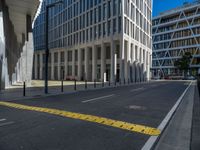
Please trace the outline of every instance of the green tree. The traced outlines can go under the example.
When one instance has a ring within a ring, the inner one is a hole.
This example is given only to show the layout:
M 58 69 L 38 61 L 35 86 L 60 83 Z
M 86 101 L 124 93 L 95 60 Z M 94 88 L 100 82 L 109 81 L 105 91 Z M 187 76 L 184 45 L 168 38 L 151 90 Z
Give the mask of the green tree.
M 175 61 L 174 66 L 181 70 L 182 71 L 184 71 L 184 76 L 186 76 L 186 75 L 189 70 L 190 66 L 190 62 L 192 58 L 192 54 L 189 52 L 184 52 L 186 53 L 182 56 L 183 57 Z

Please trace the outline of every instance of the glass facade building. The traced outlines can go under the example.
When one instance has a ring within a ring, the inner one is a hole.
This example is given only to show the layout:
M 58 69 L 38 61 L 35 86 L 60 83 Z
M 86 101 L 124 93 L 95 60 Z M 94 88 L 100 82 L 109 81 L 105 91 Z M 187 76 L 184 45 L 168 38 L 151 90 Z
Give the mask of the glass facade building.
M 200 51 L 199 47 L 200 41 L 200 11 L 199 7 L 200 5 L 199 1 L 194 3 L 186 3 L 182 6 L 175 9 L 170 10 L 161 14 L 153 19 L 153 62 L 152 64 L 153 76 L 165 77 L 166 76 L 182 76 L 183 72 L 176 68 L 174 64 L 176 60 L 180 59 L 185 52 L 190 52 L 193 57 L 190 63 L 191 73 L 196 74 L 198 69 L 200 66 Z
M 49 79 L 58 80 L 62 78 L 62 73 L 64 69 L 64 79 L 71 79 L 95 81 L 113 81 L 118 80 L 135 81 L 133 82 L 148 80 L 150 75 L 150 70 L 152 50 L 151 51 L 152 43 L 151 32 L 152 0 L 68 0 L 64 0 L 63 4 L 51 9 L 49 13 L 49 46 L 50 50 L 49 69 Z M 56 1 L 50 0 L 44 0 L 42 6 L 40 14 L 36 20 L 34 26 L 34 46 L 35 50 L 34 59 L 34 72 L 33 74 L 35 79 L 44 79 L 45 43 L 45 6 Z

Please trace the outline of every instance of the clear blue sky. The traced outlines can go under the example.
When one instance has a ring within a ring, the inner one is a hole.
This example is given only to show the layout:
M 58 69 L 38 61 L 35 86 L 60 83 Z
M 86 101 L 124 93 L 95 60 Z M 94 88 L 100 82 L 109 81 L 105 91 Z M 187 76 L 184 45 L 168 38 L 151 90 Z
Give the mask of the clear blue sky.
M 192 2 L 195 0 L 153 0 L 153 6 L 154 4 L 153 8 L 154 6 L 153 11 L 153 16 L 157 16 L 160 12 L 171 9 L 172 8 L 176 8 L 174 7 L 180 6 L 185 2 Z

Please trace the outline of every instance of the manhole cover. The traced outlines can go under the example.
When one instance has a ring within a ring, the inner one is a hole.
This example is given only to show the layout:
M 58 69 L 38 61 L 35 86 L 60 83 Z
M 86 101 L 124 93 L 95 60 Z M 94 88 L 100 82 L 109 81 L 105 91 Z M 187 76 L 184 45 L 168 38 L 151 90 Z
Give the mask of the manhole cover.
M 137 110 L 146 110 L 146 107 L 143 106 L 131 105 L 127 108 Z

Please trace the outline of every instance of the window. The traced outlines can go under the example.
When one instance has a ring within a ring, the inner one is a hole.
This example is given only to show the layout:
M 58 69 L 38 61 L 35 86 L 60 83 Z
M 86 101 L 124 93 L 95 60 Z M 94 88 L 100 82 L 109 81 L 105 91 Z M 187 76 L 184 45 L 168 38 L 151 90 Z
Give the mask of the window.
M 64 56 L 64 52 L 61 52 L 61 62 L 64 62 L 65 57 Z
M 68 51 L 68 62 L 71 62 L 72 60 L 72 51 Z

